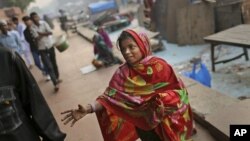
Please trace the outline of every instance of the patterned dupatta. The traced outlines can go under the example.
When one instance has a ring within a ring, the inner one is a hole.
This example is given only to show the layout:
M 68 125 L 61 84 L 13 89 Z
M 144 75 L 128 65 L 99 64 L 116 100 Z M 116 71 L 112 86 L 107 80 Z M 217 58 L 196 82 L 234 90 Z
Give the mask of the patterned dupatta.
M 113 76 L 104 94 L 98 97 L 97 101 L 102 104 L 105 108 L 97 113 L 98 121 L 105 141 L 134 141 L 138 138 L 136 132 L 135 127 L 145 130 L 154 130 L 163 141 L 185 141 L 189 139 L 192 133 L 193 125 L 192 112 L 189 104 L 187 91 L 181 81 L 175 75 L 172 67 L 163 60 L 159 58 L 151 56 L 150 45 L 148 38 L 143 34 L 138 34 L 131 30 L 126 30 L 126 32 L 130 33 L 140 48 L 141 51 L 145 57 L 139 63 L 133 66 L 126 64 L 119 67 Z

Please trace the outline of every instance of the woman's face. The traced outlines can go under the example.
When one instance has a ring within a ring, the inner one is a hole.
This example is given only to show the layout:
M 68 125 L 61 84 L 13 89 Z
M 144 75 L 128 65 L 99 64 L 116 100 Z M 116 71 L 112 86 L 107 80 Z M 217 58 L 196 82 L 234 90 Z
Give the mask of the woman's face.
M 128 39 L 125 39 L 121 41 L 121 45 L 120 49 L 123 56 L 127 63 L 131 65 L 135 65 L 137 63 L 143 58 L 143 54 L 141 53 L 140 49 L 135 41 L 131 38 L 126 38 Z

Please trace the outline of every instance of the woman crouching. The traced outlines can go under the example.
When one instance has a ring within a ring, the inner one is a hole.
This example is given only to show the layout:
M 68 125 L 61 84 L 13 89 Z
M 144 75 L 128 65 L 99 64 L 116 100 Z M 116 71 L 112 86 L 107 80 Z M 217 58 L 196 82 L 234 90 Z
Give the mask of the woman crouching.
M 181 80 L 177 78 L 171 66 L 167 62 L 160 58 L 151 55 L 149 40 L 145 34 L 139 34 L 132 30 L 124 30 L 118 39 L 117 43 L 126 62 L 126 63 L 119 67 L 113 76 L 105 92 L 97 98 L 97 100 L 91 104 L 84 106 L 79 105 L 79 109 L 65 111 L 63 114 L 67 114 L 63 120 L 66 124 L 72 121 L 72 126 L 80 119 L 86 115 L 95 112 L 97 116 L 102 133 L 105 141 L 135 141 L 139 137 L 143 141 L 184 141 L 191 140 L 191 136 L 193 131 L 193 118 L 188 98 L 188 94 Z

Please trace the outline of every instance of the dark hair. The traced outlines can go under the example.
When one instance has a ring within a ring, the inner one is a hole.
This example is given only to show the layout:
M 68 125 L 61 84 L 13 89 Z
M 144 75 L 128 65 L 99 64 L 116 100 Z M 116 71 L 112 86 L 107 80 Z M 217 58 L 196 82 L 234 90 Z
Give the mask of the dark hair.
M 29 16 L 25 16 L 21 19 L 25 22 L 27 21 L 31 19 L 30 18 Z
M 117 44 L 116 42 L 118 49 L 120 49 L 122 41 L 128 39 L 133 39 L 134 40 L 133 36 L 129 33 L 125 31 L 123 31 L 120 35 L 117 40 Z
M 35 12 L 31 12 L 33 13 L 30 13 L 30 18 L 32 18 L 37 15 L 39 15 Z
M 12 21 L 18 21 L 18 18 L 16 17 L 12 17 Z

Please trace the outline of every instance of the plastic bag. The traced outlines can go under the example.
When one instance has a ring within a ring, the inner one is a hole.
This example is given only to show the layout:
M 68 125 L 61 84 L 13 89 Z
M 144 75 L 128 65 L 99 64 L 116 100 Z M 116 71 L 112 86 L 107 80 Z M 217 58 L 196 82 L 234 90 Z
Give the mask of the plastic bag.
M 193 68 L 194 69 L 190 72 L 186 72 L 182 73 L 185 74 L 183 75 L 197 81 L 204 85 L 208 87 L 211 87 L 211 76 L 205 64 L 200 62 L 201 63 L 194 63 Z M 195 70 L 197 69 L 197 65 L 201 66 L 200 67 L 199 70 Z

